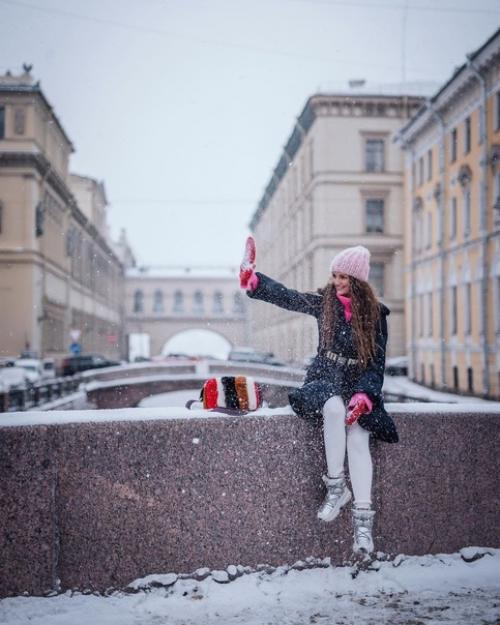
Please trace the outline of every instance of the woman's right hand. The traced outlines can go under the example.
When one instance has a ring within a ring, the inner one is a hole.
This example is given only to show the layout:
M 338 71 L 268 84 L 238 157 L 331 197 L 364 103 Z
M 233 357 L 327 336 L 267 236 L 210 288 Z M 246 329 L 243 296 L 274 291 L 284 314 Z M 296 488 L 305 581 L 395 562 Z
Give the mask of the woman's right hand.
M 255 240 L 252 236 L 248 236 L 246 242 L 244 255 L 240 267 L 240 272 L 239 276 L 241 289 L 254 291 L 258 284 L 258 278 L 254 271 L 256 266 L 255 262 L 256 258 L 256 247 Z

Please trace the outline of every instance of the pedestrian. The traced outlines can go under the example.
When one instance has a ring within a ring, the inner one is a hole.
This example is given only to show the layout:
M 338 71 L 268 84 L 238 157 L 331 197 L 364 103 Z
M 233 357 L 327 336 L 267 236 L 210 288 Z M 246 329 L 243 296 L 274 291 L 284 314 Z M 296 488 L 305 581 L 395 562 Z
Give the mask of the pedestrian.
M 323 477 L 327 494 L 316 516 L 323 522 L 332 522 L 352 497 L 345 478 L 344 465 L 347 450 L 349 472 L 354 498 L 352 513 L 354 535 L 353 550 L 355 554 L 366 555 L 374 551 L 372 530 L 375 512 L 372 508 L 372 484 L 373 472 L 369 441 L 370 433 L 374 438 L 391 443 L 399 441 L 395 424 L 384 408 L 382 394 L 389 309 L 378 301 L 368 281 L 370 254 L 368 249 L 360 245 L 344 249 L 333 258 L 330 268 L 331 276 L 327 284 L 316 292 L 303 293 L 288 288 L 260 272 L 255 272 L 255 242 L 249 236 L 240 274 L 240 284 L 249 297 L 271 303 L 288 310 L 312 315 L 317 319 L 319 337 L 317 353 L 307 369 L 303 386 L 289 393 L 290 405 L 298 416 L 308 419 L 322 419 L 327 472 Z

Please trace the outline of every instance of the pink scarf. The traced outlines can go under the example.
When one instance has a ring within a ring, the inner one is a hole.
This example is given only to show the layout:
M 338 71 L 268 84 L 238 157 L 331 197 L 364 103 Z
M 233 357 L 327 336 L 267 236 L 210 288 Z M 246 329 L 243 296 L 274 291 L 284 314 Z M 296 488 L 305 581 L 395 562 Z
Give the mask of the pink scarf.
M 352 317 L 351 298 L 349 297 L 344 296 L 337 293 L 336 295 L 339 300 L 342 304 L 344 309 L 345 319 L 348 321 L 350 321 Z

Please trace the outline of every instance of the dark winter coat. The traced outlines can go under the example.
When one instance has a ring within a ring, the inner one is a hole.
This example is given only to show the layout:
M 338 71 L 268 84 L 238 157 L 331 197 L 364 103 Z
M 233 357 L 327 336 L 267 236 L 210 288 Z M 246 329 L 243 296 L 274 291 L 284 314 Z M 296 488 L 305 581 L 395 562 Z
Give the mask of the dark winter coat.
M 292 390 L 289 394 L 290 403 L 295 412 L 300 416 L 308 419 L 321 417 L 324 403 L 332 396 L 341 396 L 346 406 L 354 394 L 360 392 L 366 393 L 373 402 L 373 407 L 371 413 L 360 416 L 358 423 L 364 428 L 372 432 L 375 438 L 388 442 L 398 442 L 398 435 L 394 422 L 385 409 L 382 396 L 382 389 L 385 365 L 385 356 L 387 337 L 387 316 L 391 313 L 385 305 L 380 304 L 381 312 L 376 341 L 376 357 L 365 367 L 340 365 L 327 358 L 320 346 L 317 354 L 307 369 L 304 384 L 301 388 Z M 313 315 L 317 320 L 320 337 L 319 345 L 322 346 L 322 304 L 323 296 L 317 293 L 301 293 L 287 287 L 258 272 L 259 286 L 253 291 L 247 291 L 249 297 L 271 303 L 288 310 Z M 335 305 L 338 307 L 332 345 L 328 347 L 329 351 L 347 358 L 358 359 L 351 323 L 346 320 L 342 303 L 335 297 Z

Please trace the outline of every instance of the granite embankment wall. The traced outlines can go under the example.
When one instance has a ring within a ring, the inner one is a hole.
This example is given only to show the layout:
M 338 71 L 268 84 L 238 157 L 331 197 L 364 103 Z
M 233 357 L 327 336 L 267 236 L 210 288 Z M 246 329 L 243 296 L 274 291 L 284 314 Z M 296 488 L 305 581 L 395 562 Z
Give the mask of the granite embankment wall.
M 315 516 L 324 493 L 321 478 L 324 468 L 321 427 L 301 420 L 281 409 L 242 417 L 209 415 L 181 410 L 152 408 L 123 411 L 76 412 L 6 415 L 0 423 L 0 596 L 26 592 L 40 594 L 58 588 L 98 589 L 120 587 L 145 574 L 164 572 L 190 573 L 199 567 L 224 568 L 230 564 L 290 564 L 307 556 L 330 557 L 334 563 L 342 563 L 351 553 L 350 515 L 346 509 L 334 524 L 322 525 Z M 437 405 L 388 405 L 400 430 L 400 444 L 373 443 L 375 470 L 374 504 L 377 510 L 375 540 L 377 549 L 394 555 L 451 552 L 468 545 L 500 547 L 500 453 L 500 414 L 483 406 L 436 412 Z

